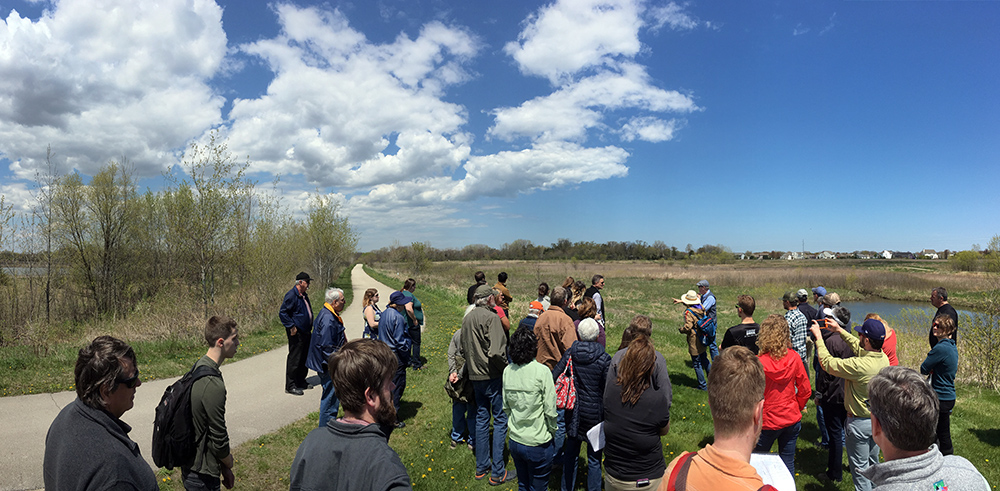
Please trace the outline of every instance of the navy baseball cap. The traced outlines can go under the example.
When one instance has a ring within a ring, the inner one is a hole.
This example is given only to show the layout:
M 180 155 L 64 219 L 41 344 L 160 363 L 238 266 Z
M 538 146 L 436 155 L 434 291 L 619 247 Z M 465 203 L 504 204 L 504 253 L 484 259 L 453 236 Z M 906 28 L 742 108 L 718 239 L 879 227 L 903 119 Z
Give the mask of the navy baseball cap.
M 860 326 L 856 327 L 857 333 L 864 335 L 870 339 L 880 340 L 884 340 L 886 334 L 884 324 L 876 319 L 868 319 Z
M 822 286 L 818 286 L 813 288 L 812 287 L 812 292 L 817 295 L 824 296 L 827 294 L 827 290 L 823 287 Z

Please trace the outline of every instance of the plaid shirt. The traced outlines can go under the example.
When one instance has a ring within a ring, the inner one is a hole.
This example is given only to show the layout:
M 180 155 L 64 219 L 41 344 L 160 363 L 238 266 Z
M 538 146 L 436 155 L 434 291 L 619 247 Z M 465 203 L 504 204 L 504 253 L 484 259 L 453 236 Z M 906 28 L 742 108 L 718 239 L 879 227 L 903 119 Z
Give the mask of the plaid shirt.
M 807 325 L 807 320 L 804 314 L 797 309 L 787 310 L 784 316 L 789 326 L 791 338 L 792 349 L 796 351 L 803 359 L 806 355 Z

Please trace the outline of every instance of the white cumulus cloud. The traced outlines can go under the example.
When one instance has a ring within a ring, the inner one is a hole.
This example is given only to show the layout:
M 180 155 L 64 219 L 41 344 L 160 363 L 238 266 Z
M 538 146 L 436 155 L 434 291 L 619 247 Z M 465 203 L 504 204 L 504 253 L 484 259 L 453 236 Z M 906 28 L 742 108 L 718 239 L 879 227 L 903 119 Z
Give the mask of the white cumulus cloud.
M 0 139 L 0 154 L 12 161 L 11 169 L 18 178 L 31 178 L 44 163 L 47 147 L 51 145 L 56 168 L 63 173 L 74 168 L 91 175 L 109 160 L 126 154 L 140 175 L 155 175 L 176 160 L 175 150 L 221 120 L 221 108 L 225 100 L 214 93 L 207 81 L 217 73 L 226 51 L 226 35 L 221 26 L 222 9 L 209 0 L 167 0 L 156 2 L 137 2 L 130 0 L 76 0 L 59 2 L 35 21 L 21 17 L 15 10 L 0 25 Z

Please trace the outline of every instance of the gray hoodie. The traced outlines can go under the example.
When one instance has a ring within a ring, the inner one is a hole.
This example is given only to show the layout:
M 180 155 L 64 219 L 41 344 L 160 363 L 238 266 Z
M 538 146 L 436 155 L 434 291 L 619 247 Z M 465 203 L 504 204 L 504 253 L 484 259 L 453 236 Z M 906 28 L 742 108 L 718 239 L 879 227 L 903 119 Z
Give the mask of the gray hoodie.
M 862 474 L 873 482 L 877 490 L 893 491 L 891 490 L 910 491 L 945 489 L 951 491 L 987 491 L 991 489 L 987 481 L 969 461 L 962 457 L 953 455 L 943 456 L 935 443 L 928 452 L 917 456 L 889 461 L 875 465 L 861 471 Z

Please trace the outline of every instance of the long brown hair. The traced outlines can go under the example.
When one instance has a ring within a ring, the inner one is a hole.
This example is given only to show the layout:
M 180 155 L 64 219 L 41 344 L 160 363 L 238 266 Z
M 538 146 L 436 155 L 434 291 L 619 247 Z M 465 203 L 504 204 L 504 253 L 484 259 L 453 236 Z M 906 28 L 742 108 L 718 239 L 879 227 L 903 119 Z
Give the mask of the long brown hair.
M 378 295 L 378 290 L 374 288 L 370 288 L 365 291 L 362 304 L 362 310 L 368 306 L 373 304 L 372 300 L 377 293 Z
M 651 375 L 655 360 L 655 351 L 650 337 L 640 333 L 631 342 L 618 368 L 617 382 L 621 387 L 622 403 L 632 405 L 636 404 L 643 393 L 651 384 Z

